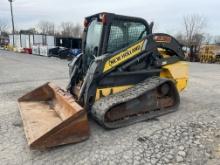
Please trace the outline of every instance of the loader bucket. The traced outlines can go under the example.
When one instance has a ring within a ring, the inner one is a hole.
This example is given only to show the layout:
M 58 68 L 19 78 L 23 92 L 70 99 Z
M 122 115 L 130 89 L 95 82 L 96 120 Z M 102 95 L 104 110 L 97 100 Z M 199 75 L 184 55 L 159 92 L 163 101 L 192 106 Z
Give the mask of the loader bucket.
M 25 95 L 18 99 L 18 103 L 25 133 L 28 143 L 32 148 L 44 148 L 61 145 L 69 143 L 76 143 L 87 139 L 89 135 L 89 129 L 86 111 L 79 105 L 71 95 L 55 85 L 51 83 L 47 83 L 42 86 Z

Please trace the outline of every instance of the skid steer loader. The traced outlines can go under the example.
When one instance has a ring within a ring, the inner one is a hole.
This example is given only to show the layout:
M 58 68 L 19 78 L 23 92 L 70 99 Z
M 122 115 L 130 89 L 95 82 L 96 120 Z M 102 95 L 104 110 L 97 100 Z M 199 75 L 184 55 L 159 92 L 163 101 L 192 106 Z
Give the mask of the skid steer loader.
M 153 23 L 148 24 L 144 19 L 113 14 L 114 13 L 99 13 L 85 18 L 84 27 L 85 25 L 82 46 L 82 53 L 77 56 L 69 65 L 70 80 L 66 92 L 52 83 L 47 83 L 25 95 L 18 99 L 21 114 L 25 132 L 29 145 L 34 148 L 41 147 L 50 147 L 70 143 L 76 143 L 84 140 L 88 138 L 90 134 L 87 116 L 91 117 L 104 127 L 110 129 L 118 128 L 160 116 L 172 112 L 176 111 L 180 102 L 179 93 L 186 87 L 188 78 L 188 66 L 184 59 L 184 54 L 179 43 L 171 35 L 160 33 L 152 33 Z

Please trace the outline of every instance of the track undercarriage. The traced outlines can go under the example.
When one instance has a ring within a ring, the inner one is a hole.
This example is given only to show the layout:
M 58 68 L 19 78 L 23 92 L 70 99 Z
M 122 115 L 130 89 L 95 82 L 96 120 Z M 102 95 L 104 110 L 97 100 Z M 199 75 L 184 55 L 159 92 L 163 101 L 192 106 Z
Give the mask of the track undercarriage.
M 167 79 L 163 79 L 159 77 L 152 77 L 154 78 L 149 78 L 138 84 L 122 92 L 118 93 L 102 98 L 96 102 L 94 104 L 91 112 L 93 117 L 102 125 L 107 128 L 116 128 L 128 125 L 153 118 L 172 112 L 176 110 L 179 103 L 179 95 L 177 90 L 173 81 Z

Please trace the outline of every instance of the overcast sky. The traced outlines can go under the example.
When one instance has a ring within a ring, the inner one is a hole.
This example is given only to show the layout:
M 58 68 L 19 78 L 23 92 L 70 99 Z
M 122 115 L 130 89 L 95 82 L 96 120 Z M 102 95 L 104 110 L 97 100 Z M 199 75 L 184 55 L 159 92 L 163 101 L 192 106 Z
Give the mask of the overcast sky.
M 175 34 L 179 32 L 183 29 L 183 17 L 187 15 L 194 14 L 198 14 L 206 18 L 207 22 L 207 26 L 205 30 L 212 35 L 220 35 L 220 0 L 16 0 L 13 4 L 14 8 L 15 22 L 16 27 L 20 29 L 22 28 L 25 29 L 35 26 L 41 20 L 54 21 L 58 26 L 60 22 L 65 21 L 71 21 L 77 23 L 83 23 L 84 17 L 93 14 L 100 12 L 111 12 L 119 14 L 142 17 L 144 18 L 149 22 L 154 21 L 156 25 L 156 31 L 169 33 L 171 34 Z M 0 0 L 0 18 L 2 18 L 10 24 L 10 10 L 8 0 Z

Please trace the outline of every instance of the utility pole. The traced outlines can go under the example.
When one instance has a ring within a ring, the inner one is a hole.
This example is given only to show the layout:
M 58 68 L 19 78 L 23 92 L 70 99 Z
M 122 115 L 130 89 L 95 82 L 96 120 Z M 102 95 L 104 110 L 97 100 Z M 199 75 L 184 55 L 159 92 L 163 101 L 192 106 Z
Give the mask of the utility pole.
M 13 0 L 8 0 L 10 4 L 11 15 L 12 27 L 13 43 L 13 48 L 15 46 L 14 33 L 15 33 L 14 24 L 14 20 L 13 9 L 12 4 Z

